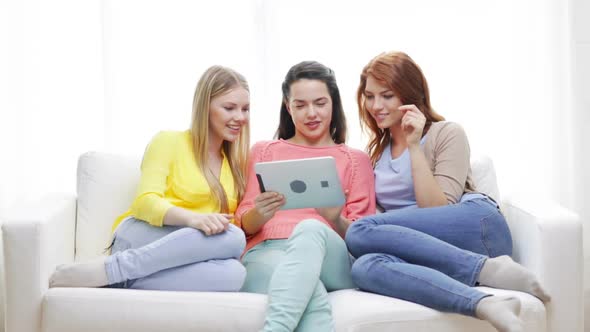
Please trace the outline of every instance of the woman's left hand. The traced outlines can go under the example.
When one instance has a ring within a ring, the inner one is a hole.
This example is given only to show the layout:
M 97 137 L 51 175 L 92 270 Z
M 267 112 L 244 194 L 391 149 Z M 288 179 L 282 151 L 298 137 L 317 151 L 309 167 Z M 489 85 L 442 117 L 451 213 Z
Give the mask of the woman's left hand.
M 408 146 L 412 146 L 419 145 L 420 141 L 426 121 L 426 119 L 424 115 L 415 105 L 411 104 L 412 105 L 401 105 L 398 109 L 404 113 L 401 122 L 401 126 L 406 136 L 406 142 Z
M 315 209 L 318 214 L 328 221 L 335 225 L 336 224 L 340 221 L 341 214 L 344 207 L 345 206 L 340 206 L 336 207 L 332 207 L 318 208 Z M 344 193 L 345 197 L 345 201 L 347 200 L 349 193 L 348 189 L 347 191 L 346 189 Z
M 317 208 L 315 209 L 317 213 L 329 222 L 333 224 L 336 224 L 339 220 L 343 206 L 338 206 L 340 207 L 331 207 Z

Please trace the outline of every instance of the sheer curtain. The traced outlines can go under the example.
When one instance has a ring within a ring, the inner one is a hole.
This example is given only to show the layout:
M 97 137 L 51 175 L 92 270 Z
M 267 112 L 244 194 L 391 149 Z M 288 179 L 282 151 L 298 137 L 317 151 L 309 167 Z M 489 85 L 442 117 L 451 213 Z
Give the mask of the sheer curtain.
M 400 50 L 407 52 L 421 65 L 430 83 L 433 106 L 448 119 L 461 123 L 468 133 L 474 153 L 491 155 L 496 164 L 502 191 L 543 192 L 550 196 L 564 183 L 554 175 L 565 166 L 554 159 L 569 160 L 561 146 L 571 138 L 565 129 L 571 120 L 563 117 L 563 106 L 570 107 L 568 64 L 569 51 L 563 46 L 568 30 L 567 6 L 558 1 L 517 1 L 503 0 L 484 3 L 455 0 L 441 2 L 436 0 L 400 1 L 219 1 L 206 3 L 190 1 L 120 0 L 103 2 L 106 149 L 123 153 L 141 153 L 152 135 L 160 129 L 182 129 L 188 127 L 193 89 L 199 76 L 208 65 L 220 64 L 232 67 L 248 76 L 252 92 L 252 141 L 272 138 L 278 119 L 281 81 L 289 67 L 303 60 L 319 60 L 336 71 L 349 122 L 349 144 L 362 149 L 366 140 L 360 133 L 354 96 L 362 67 L 374 56 L 383 51 Z
M 263 47 L 257 36 L 257 6 L 252 1 L 212 1 L 204 3 L 199 1 L 108 0 L 103 2 L 105 86 L 105 116 L 106 148 L 115 152 L 141 154 L 146 144 L 157 131 L 169 129 L 181 130 L 189 128 L 193 94 L 200 75 L 211 65 L 218 64 L 233 68 L 245 75 L 249 80 L 253 96 L 263 99 L 258 93 L 262 75 L 263 64 L 259 60 Z
M 75 192 L 75 176 L 77 156 L 83 151 L 104 147 L 104 109 L 101 2 L 97 0 L 78 1 L 74 0 L 6 0 L 0 2 L 0 187 L 0 221 L 3 212 L 19 200 L 36 197 L 44 193 L 58 191 Z
M 572 77 L 574 97 L 573 116 L 573 125 L 571 129 L 574 139 L 567 146 L 573 153 L 575 162 L 572 174 L 574 180 L 572 189 L 573 201 L 572 207 L 581 217 L 584 222 L 590 220 L 590 204 L 588 204 L 588 188 L 590 184 L 590 149 L 588 145 L 590 141 L 590 95 L 588 91 L 590 84 L 590 2 L 583 0 L 574 0 L 572 8 L 573 24 L 573 49 Z M 585 245 L 585 279 L 586 317 L 590 317 L 590 267 L 590 245 Z M 590 240 L 590 227 L 586 224 L 584 229 L 586 241 Z M 587 318 L 585 331 L 590 331 L 590 324 Z

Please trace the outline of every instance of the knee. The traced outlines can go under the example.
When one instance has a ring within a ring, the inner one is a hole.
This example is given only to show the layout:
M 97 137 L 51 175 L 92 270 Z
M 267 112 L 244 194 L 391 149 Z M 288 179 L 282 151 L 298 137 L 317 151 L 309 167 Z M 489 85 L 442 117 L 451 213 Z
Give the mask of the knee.
M 314 219 L 307 219 L 302 221 L 294 228 L 293 232 L 292 237 L 304 235 L 305 236 L 310 235 L 323 234 L 331 229 L 328 226 L 318 220 Z
M 246 244 L 246 240 L 244 232 L 236 226 L 231 223 L 225 233 L 225 241 L 228 248 L 230 252 L 230 257 L 239 258 L 242 254 L 245 248 Z
M 333 231 L 328 226 L 317 220 L 313 219 L 306 219 L 297 224 L 288 240 L 288 244 L 289 248 L 305 251 L 306 250 L 314 250 L 319 248 L 323 248 L 327 245 L 328 233 L 329 231 Z
M 236 259 L 229 259 L 223 261 L 224 269 L 223 273 L 225 277 L 223 279 L 223 284 L 220 285 L 220 291 L 231 292 L 238 292 L 242 287 L 246 278 L 246 270 L 244 266 Z
M 383 273 L 384 264 L 388 264 L 401 262 L 401 260 L 396 257 L 384 254 L 376 253 L 372 253 L 361 256 L 353 264 L 351 270 L 351 276 L 354 283 L 361 289 L 368 290 L 372 288 L 380 277 L 382 277 Z
M 372 266 L 374 265 L 377 258 L 378 254 L 366 254 L 357 259 L 353 264 L 351 270 L 351 275 L 353 280 L 355 284 L 361 288 L 363 288 L 363 285 L 366 281 L 370 271 L 372 270 Z
M 513 248 L 511 232 L 505 219 L 499 212 L 495 211 L 495 213 L 482 219 L 481 222 L 481 227 L 482 241 L 489 257 L 495 257 L 503 255 L 507 255 L 511 256 Z
M 501 239 L 498 252 L 497 252 L 496 256 L 507 255 L 512 256 L 513 250 L 513 241 L 510 229 L 504 216 L 500 214 L 500 237 Z
M 363 255 L 366 242 L 369 241 L 366 231 L 370 224 L 365 217 L 364 218 L 353 223 L 349 226 L 345 236 L 345 241 L 349 251 L 354 257 L 358 257 Z

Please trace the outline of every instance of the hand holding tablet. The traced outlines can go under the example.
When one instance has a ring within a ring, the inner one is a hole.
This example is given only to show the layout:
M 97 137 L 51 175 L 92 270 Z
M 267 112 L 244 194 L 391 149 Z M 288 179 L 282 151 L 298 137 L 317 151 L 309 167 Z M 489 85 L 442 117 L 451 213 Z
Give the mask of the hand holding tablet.
M 345 198 L 336 167 L 335 159 L 332 157 L 319 157 L 317 158 L 311 158 L 265 162 L 260 162 L 255 164 L 255 170 L 258 180 L 261 192 L 272 191 L 277 192 L 285 196 L 286 203 L 280 208 L 284 210 L 289 209 L 310 208 L 331 207 L 342 206 L 345 202 Z

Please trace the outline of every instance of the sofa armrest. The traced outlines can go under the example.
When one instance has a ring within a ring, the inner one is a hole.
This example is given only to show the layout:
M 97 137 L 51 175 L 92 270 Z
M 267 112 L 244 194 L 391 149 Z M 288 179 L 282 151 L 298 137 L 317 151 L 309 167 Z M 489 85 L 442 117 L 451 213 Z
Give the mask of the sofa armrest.
M 504 200 L 502 207 L 512 233 L 514 249 L 513 257 L 517 261 L 534 272 L 552 297 L 551 302 L 547 304 L 548 330 L 553 332 L 564 331 L 579 332 L 583 331 L 583 256 L 582 223 L 577 215 L 552 201 L 528 197 L 511 197 Z
M 2 226 L 5 264 L 6 290 L 6 331 L 37 332 L 41 330 L 41 305 L 44 293 L 48 290 L 48 279 L 57 264 L 73 261 L 76 213 L 76 199 L 74 195 L 57 194 L 47 196 L 37 200 L 23 203 L 10 209 Z

